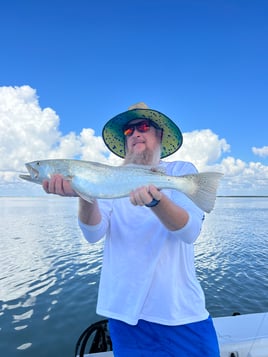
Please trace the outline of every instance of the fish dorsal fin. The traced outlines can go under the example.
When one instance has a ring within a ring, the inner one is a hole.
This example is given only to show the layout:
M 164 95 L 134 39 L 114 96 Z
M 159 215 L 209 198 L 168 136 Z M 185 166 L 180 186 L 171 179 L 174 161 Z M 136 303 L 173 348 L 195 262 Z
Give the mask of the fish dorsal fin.
M 145 170 L 151 171 L 157 173 L 166 174 L 166 170 L 162 167 L 149 165 L 133 164 L 130 163 L 123 166 L 130 168 L 135 168 Z

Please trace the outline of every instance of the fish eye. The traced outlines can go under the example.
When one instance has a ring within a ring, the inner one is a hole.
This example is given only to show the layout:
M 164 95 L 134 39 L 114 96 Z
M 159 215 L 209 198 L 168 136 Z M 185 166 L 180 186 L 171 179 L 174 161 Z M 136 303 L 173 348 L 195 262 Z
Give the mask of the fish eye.
M 40 162 L 38 160 L 36 163 L 37 166 L 40 166 Z

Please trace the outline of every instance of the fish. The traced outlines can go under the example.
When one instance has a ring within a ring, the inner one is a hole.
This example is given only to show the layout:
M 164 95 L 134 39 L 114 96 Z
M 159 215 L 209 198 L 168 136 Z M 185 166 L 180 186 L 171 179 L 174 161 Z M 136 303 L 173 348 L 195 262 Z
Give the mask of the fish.
M 89 161 L 70 159 L 51 159 L 30 162 L 25 164 L 29 174 L 22 174 L 18 176 L 22 179 L 41 185 L 44 180 L 48 180 L 55 174 L 60 174 L 65 179 L 69 181 L 72 188 L 77 194 L 90 203 L 95 199 L 111 199 L 129 196 L 130 192 L 141 186 L 155 185 L 159 190 L 164 189 L 173 189 L 182 192 L 196 204 L 199 208 L 208 213 L 213 210 L 215 203 L 217 190 L 220 178 L 223 174 L 219 172 L 203 172 L 178 176 L 172 176 L 168 175 L 161 169 L 153 167 L 141 165 L 133 165 L 111 166 L 106 164 Z

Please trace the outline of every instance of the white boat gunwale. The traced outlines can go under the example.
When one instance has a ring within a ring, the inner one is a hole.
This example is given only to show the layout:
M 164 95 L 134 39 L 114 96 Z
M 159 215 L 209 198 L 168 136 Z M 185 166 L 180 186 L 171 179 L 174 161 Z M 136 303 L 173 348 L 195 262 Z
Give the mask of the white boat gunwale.
M 217 317 L 213 319 L 214 324 L 218 338 L 220 347 L 220 357 L 231 357 L 229 356 L 237 357 L 268 357 L 268 312 L 264 312 L 262 313 L 258 313 L 244 314 L 232 316 Z M 84 357 L 114 357 L 112 350 L 107 352 L 104 352 L 85 354 Z

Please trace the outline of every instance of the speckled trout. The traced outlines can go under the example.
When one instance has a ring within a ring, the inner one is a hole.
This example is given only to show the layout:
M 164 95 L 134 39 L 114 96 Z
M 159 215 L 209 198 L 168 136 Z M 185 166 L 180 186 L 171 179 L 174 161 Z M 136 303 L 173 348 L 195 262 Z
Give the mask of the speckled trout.
M 50 179 L 53 174 L 61 174 L 65 179 L 70 181 L 71 186 L 73 190 L 86 200 L 90 202 L 95 198 L 108 199 L 124 197 L 129 195 L 131 191 L 142 186 L 154 185 L 159 189 L 174 189 L 182 192 L 190 198 L 199 208 L 208 213 L 214 208 L 219 180 L 222 174 L 218 172 L 207 172 L 178 176 L 171 176 L 166 174 L 160 169 L 144 166 L 136 165 L 114 166 L 89 161 L 62 159 L 54 159 L 50 160 L 33 161 L 25 164 L 28 171 L 29 175 L 20 174 L 20 178 L 35 183 L 41 184 L 45 180 Z

